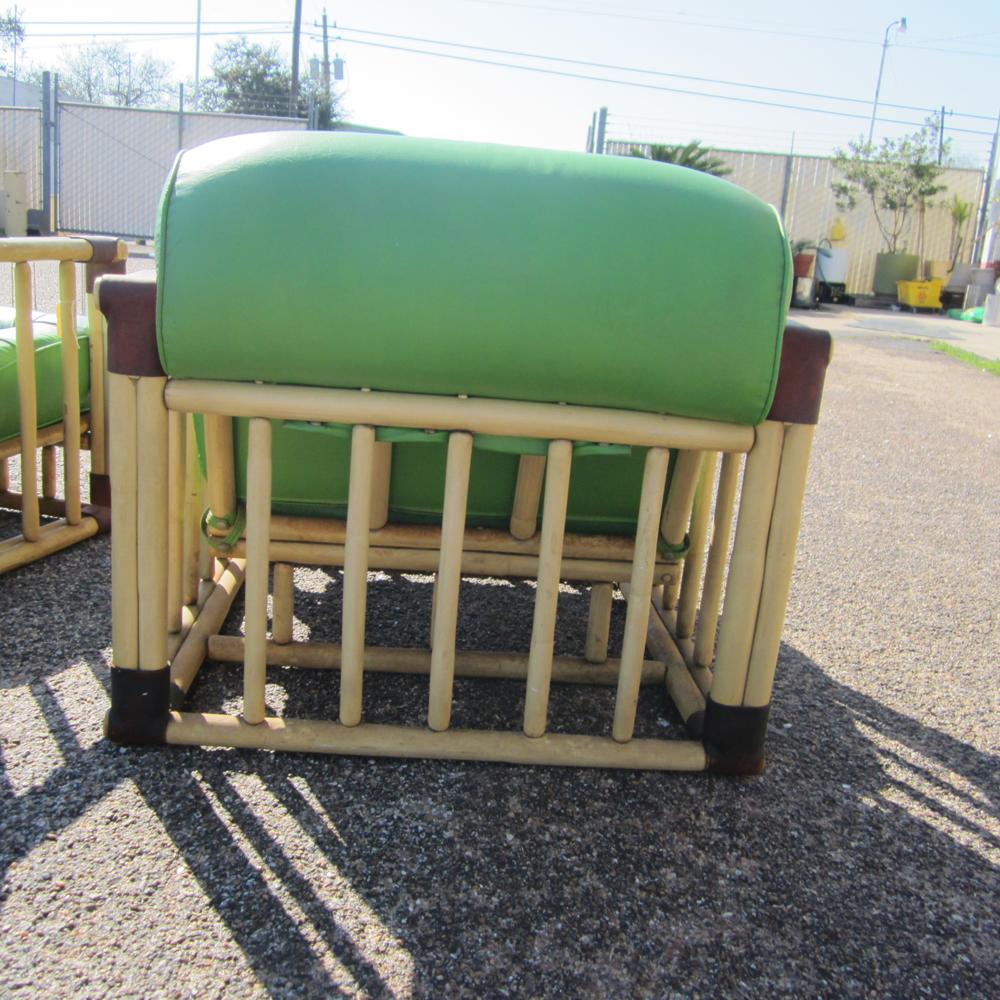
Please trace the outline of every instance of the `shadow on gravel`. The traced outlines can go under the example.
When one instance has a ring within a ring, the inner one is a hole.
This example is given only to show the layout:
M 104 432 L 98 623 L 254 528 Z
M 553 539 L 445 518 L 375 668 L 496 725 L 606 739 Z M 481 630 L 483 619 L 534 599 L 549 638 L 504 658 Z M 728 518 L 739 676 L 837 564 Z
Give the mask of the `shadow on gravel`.
M 996 878 L 997 760 L 828 679 L 818 666 L 786 647 L 770 737 L 768 774 L 748 780 L 423 762 L 378 761 L 176 749 L 116 751 L 104 744 L 82 750 L 54 704 L 44 715 L 65 761 L 42 783 L 17 797 L 3 773 L 3 868 L 23 857 L 48 834 L 70 825 L 121 781 L 132 779 L 255 973 L 273 996 L 333 994 L 345 976 L 368 995 L 414 991 L 616 994 L 703 985 L 710 974 L 715 992 L 774 985 L 778 968 L 789 990 L 911 981 L 938 995 L 986 993 L 997 972 Z

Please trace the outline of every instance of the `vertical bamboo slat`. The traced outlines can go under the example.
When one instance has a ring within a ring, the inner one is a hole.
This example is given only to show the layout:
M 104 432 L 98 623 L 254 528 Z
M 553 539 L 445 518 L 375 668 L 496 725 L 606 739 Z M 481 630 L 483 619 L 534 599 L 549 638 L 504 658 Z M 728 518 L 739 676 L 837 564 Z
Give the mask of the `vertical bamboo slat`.
M 814 433 L 814 424 L 792 424 L 785 428 L 780 469 L 768 541 L 761 597 L 743 702 L 746 706 L 761 707 L 769 704 L 789 593 L 802 510 L 810 452 Z
M 202 538 L 200 523 L 203 501 L 203 481 L 198 459 L 193 415 L 184 414 L 185 454 L 184 473 L 183 555 L 182 605 L 194 605 L 198 600 L 199 576 L 199 554 Z
M 272 595 L 272 637 L 274 642 L 284 644 L 291 642 L 293 637 L 294 587 L 293 566 L 287 563 L 274 563 L 272 572 L 273 576 Z
M 21 521 L 22 535 L 27 542 L 39 540 L 40 525 L 37 486 L 37 416 L 32 313 L 32 277 L 29 263 L 21 261 L 14 265 L 16 343 L 21 451 L 21 488 L 22 498 Z
M 436 579 L 436 599 L 433 611 L 433 628 L 428 705 L 428 726 L 435 731 L 445 731 L 450 724 L 455 663 L 455 645 L 460 586 L 460 574 L 472 449 L 472 435 L 462 432 L 454 432 L 449 435 L 438 572 Z
M 376 442 L 374 446 L 371 507 L 370 522 L 370 530 L 378 530 L 386 525 L 389 515 L 392 451 L 392 443 L 384 442 Z
M 172 634 L 180 631 L 182 621 L 184 562 L 185 476 L 187 470 L 185 425 L 186 415 L 172 410 L 168 415 L 168 535 L 167 560 L 168 573 L 167 600 L 168 630 Z
M 607 659 L 611 616 L 613 601 L 613 589 L 611 583 L 594 583 L 591 588 L 584 658 L 591 663 L 604 663 Z
M 530 737 L 540 737 L 545 733 L 552 664 L 554 634 L 572 455 L 572 443 L 567 440 L 555 440 L 549 443 L 545 481 L 545 493 L 541 537 L 539 546 L 537 583 L 529 657 L 523 725 L 523 732 Z
M 79 524 L 82 515 L 80 492 L 80 407 L 79 384 L 79 351 L 76 333 L 76 265 L 71 261 L 62 261 L 58 266 L 59 298 L 57 317 L 62 352 L 61 356 L 63 395 L 63 450 L 65 515 L 68 524 Z
M 107 442 L 105 348 L 106 329 L 103 315 L 98 308 L 95 296 L 92 292 L 86 294 L 89 334 L 90 386 L 91 474 L 103 475 L 107 473 Z
M 730 563 L 712 692 L 713 702 L 734 707 L 742 702 L 760 600 L 768 535 L 781 456 L 783 425 L 769 420 L 756 428 L 757 440 L 747 459 L 735 541 Z
M 522 455 L 519 460 L 519 464 L 509 529 L 514 538 L 525 540 L 531 538 L 535 534 L 546 461 L 544 456 L 536 455 Z
M 161 669 L 166 665 L 167 617 L 167 568 L 163 557 L 167 549 L 168 433 L 168 415 L 162 396 L 167 379 L 160 377 L 143 377 L 136 380 L 137 472 L 137 533 L 139 624 L 139 669 Z M 120 419 L 116 411 L 115 422 Z
M 612 733 L 615 742 L 626 742 L 632 738 L 643 663 L 649 616 L 652 585 L 669 453 L 666 449 L 650 448 L 646 455 L 629 594 Z
M 271 422 L 262 418 L 250 418 L 247 463 L 247 500 L 245 590 L 245 643 L 243 717 L 250 725 L 262 722 L 265 716 L 266 655 L 267 641 L 267 611 L 272 472 L 271 453 Z
M 111 535 L 112 641 L 114 666 L 135 668 L 139 665 L 138 612 L 137 443 L 135 382 L 126 375 L 108 374 L 108 408 L 116 416 L 109 428 L 109 470 L 111 482 L 113 531 Z
M 690 550 L 685 560 L 677 611 L 677 638 L 688 638 L 694 634 L 695 620 L 706 557 L 706 543 L 711 507 L 712 493 L 718 461 L 718 452 L 705 453 L 693 507 L 690 532 Z
M 230 417 L 207 413 L 204 417 L 204 432 L 207 463 L 208 491 L 209 504 L 212 514 L 217 518 L 230 518 L 235 515 L 236 506 L 233 429 L 233 423 Z
M 670 486 L 661 522 L 661 536 L 668 545 L 677 546 L 682 544 L 688 529 L 695 492 L 699 478 L 704 452 L 697 450 L 683 450 L 678 453 L 672 474 Z M 670 610 L 676 607 L 681 578 L 674 576 L 664 588 L 663 607 Z
M 742 455 L 735 453 L 728 453 L 723 456 L 716 499 L 716 506 L 711 539 L 703 587 L 693 656 L 696 666 L 709 667 L 714 659 L 716 635 L 726 563 L 732 531 L 733 513 Z
M 55 498 L 56 492 L 57 462 L 56 451 L 56 446 L 50 445 L 42 448 L 41 454 L 42 458 L 42 496 L 47 499 Z
M 371 426 L 357 424 L 352 432 L 350 471 L 343 574 L 343 604 L 340 721 L 344 726 L 355 726 L 361 721 L 370 519 L 375 433 Z

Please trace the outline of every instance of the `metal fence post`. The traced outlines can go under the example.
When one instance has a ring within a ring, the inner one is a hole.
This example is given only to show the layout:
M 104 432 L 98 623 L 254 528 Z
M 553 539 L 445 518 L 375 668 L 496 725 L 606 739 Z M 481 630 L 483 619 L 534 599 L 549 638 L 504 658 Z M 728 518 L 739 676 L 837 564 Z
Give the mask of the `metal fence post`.
M 178 137 L 177 144 L 178 152 L 184 148 L 184 122 L 185 118 L 184 97 L 184 85 L 182 82 L 179 86 L 178 125 Z
M 41 162 L 42 174 L 42 200 L 39 227 L 43 235 L 53 231 L 54 221 L 52 163 L 52 74 L 48 71 L 43 71 L 42 78 Z
M 608 111 L 607 107 L 601 107 L 599 111 L 595 144 L 595 153 L 600 154 L 605 154 L 605 137 Z
M 60 133 L 59 73 L 53 75 L 52 96 L 53 131 L 52 156 L 52 197 L 51 232 L 57 232 L 59 225 L 60 171 L 61 144 Z

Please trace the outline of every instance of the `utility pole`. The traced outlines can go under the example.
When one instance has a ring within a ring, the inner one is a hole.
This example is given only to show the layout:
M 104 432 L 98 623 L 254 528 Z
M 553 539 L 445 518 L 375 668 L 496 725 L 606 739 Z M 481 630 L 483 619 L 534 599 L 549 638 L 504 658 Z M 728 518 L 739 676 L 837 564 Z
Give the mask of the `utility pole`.
M 296 0 L 295 7 L 292 48 L 291 83 L 289 102 L 289 117 L 295 117 L 299 87 L 299 52 L 301 25 L 302 0 Z
M 998 143 L 1000 139 L 1000 115 L 998 115 L 987 166 L 984 191 L 979 217 L 977 224 L 974 251 L 972 260 L 974 264 L 979 261 L 984 248 L 989 222 L 989 208 L 992 197 L 992 190 Z
M 937 161 L 938 165 L 941 165 L 943 157 L 943 148 L 945 124 L 945 106 L 941 106 L 940 113 L 940 121 L 938 143 L 938 154 Z
M 200 56 L 201 34 L 201 0 L 197 0 L 196 13 L 196 38 L 195 71 L 193 105 L 194 110 L 198 109 L 200 82 Z
M 330 68 L 328 36 L 327 15 L 326 9 L 324 8 L 322 18 L 323 57 L 322 66 L 322 84 L 328 107 L 331 103 L 330 78 Z

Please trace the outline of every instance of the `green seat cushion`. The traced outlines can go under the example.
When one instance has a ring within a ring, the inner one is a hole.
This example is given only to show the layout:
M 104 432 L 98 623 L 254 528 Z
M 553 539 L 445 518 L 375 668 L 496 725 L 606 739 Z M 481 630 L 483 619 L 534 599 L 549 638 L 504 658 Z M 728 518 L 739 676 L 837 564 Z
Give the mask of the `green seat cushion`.
M 575 403 L 755 424 L 765 417 L 773 395 L 790 279 L 788 247 L 774 210 L 730 183 L 688 170 L 638 160 L 370 135 L 289 133 L 242 136 L 210 143 L 180 155 L 162 198 L 157 240 L 157 330 L 161 362 L 171 377 L 265 382 Z M 346 428 L 312 429 L 274 423 L 273 505 L 275 512 L 344 517 L 351 446 Z M 634 533 L 645 452 L 577 447 L 571 477 L 568 530 Z M 389 512 L 394 521 L 440 521 L 447 448 L 440 438 L 405 435 L 394 443 Z M 471 469 L 467 524 L 502 528 L 509 523 L 518 466 L 517 441 L 506 452 L 478 438 Z M 245 498 L 246 420 L 236 422 L 236 491 Z
M 216 140 L 180 155 L 162 198 L 157 238 L 159 346 L 162 364 L 170 376 L 453 394 L 598 405 L 754 424 L 767 414 L 775 381 L 789 285 L 789 253 L 774 209 L 727 181 L 651 161 L 398 137 L 340 133 L 263 133 Z
M 36 387 L 37 426 L 41 428 L 60 422 L 63 416 L 62 360 L 62 344 L 54 323 L 35 322 L 33 327 Z M 15 330 L 11 328 L 0 327 L 0 442 L 20 435 L 20 422 Z M 78 321 L 79 367 L 79 385 L 81 410 L 89 409 L 90 375 L 89 352 L 89 334 L 86 319 L 81 317 Z

